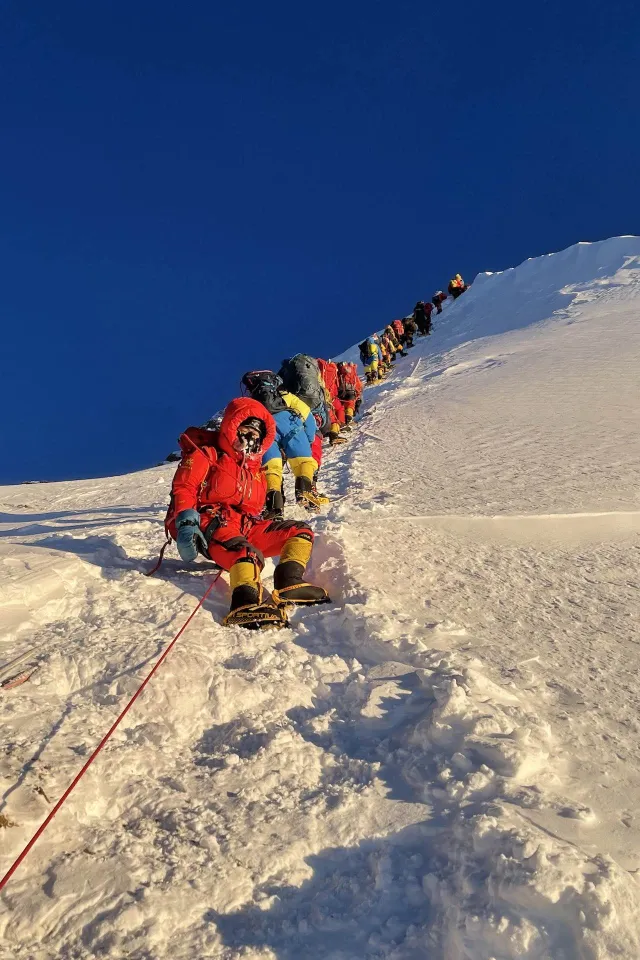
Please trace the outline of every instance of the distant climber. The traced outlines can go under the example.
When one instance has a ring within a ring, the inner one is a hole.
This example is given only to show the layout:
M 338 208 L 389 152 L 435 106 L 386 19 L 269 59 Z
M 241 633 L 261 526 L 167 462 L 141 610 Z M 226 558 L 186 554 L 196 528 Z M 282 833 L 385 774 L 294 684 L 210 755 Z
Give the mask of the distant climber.
M 448 293 L 456 300 L 461 294 L 467 290 L 467 286 L 464 282 L 460 274 L 456 274 L 450 281 L 448 285 Z
M 357 373 L 357 369 L 355 363 L 345 362 L 341 362 L 337 364 L 339 380 L 338 395 L 342 402 L 345 412 L 345 421 L 346 427 L 350 428 L 351 423 L 360 407 L 363 389 L 363 385 Z
M 370 336 L 359 345 L 360 357 L 363 364 L 367 384 L 376 383 L 381 378 L 379 370 L 380 366 L 383 362 L 382 353 L 379 346 L 379 338 L 377 333 Z
M 318 358 L 318 365 L 326 393 L 325 399 L 330 418 L 329 441 L 331 447 L 346 442 L 346 438 L 341 435 L 341 431 L 345 424 L 345 415 L 343 406 L 338 394 L 338 369 L 336 364 L 331 361 L 326 361 Z
M 431 313 L 433 309 L 432 303 L 427 304 L 423 301 L 418 301 L 414 308 L 413 317 L 420 335 L 429 335 L 431 330 Z
M 401 342 L 392 323 L 388 324 L 384 331 L 388 338 L 392 350 L 396 358 L 399 356 L 407 356 L 407 354 L 404 350 Z
M 395 350 L 392 346 L 390 339 L 385 329 L 379 338 L 379 345 L 382 353 L 383 367 L 384 372 L 390 370 L 393 362 L 395 362 Z
M 403 319 L 405 334 L 405 346 L 411 349 L 414 345 L 414 338 L 418 332 L 418 328 L 413 316 L 408 316 Z
M 392 322 L 392 326 L 395 332 L 398 341 L 403 347 L 405 344 L 405 330 L 404 323 L 402 319 L 397 319 Z
M 447 295 L 441 290 L 437 290 L 432 299 L 432 303 L 436 308 L 438 314 L 442 314 L 442 303 L 447 299 Z

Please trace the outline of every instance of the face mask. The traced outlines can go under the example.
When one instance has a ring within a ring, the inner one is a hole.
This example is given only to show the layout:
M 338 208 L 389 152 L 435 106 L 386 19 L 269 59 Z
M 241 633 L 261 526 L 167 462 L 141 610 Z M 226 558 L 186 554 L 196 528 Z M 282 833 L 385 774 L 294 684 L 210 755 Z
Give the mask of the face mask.
M 239 431 L 236 440 L 233 445 L 237 451 L 247 456 L 253 455 L 258 453 L 260 448 L 261 442 L 260 436 L 254 431 L 248 428 L 244 428 Z

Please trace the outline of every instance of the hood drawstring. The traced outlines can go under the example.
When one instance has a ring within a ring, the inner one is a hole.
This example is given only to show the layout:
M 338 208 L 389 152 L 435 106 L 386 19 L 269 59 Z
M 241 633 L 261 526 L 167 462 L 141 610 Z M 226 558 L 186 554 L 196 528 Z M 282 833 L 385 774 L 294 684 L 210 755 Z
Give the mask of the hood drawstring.
M 243 453 L 240 465 L 240 476 L 235 489 L 240 496 L 241 503 L 246 498 L 247 494 L 247 479 L 252 483 L 251 473 L 246 467 L 246 453 Z

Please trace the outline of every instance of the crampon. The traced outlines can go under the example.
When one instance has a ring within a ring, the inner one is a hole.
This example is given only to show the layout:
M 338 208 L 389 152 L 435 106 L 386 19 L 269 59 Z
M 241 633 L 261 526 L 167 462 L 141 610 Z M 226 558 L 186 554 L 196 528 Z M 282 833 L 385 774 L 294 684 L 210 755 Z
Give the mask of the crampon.
M 248 629 L 257 630 L 280 629 L 288 627 L 288 618 L 285 604 L 276 605 L 272 602 L 259 604 L 253 604 L 238 608 L 227 614 L 223 621 L 223 626 L 238 626 Z

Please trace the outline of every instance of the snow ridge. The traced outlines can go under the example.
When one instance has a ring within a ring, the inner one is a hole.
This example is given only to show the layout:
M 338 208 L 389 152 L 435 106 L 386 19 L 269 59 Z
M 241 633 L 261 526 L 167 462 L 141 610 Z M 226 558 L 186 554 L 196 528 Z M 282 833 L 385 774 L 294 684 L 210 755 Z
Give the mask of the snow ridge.
M 322 478 L 333 504 L 317 521 L 312 576 L 332 591 L 334 605 L 298 612 L 288 632 L 255 635 L 219 626 L 227 601 L 222 581 L 102 756 L 2 895 L 0 957 L 89 957 L 320 960 L 441 958 L 445 960 L 636 960 L 640 953 L 638 868 L 640 864 L 637 656 L 640 455 L 637 371 L 640 358 L 640 239 L 619 237 L 530 261 L 504 274 L 481 276 L 385 383 L 366 392 L 366 412 L 349 444 L 331 453 Z M 0 762 L 2 782 L 0 853 L 6 868 L 205 589 L 210 572 L 169 559 L 158 581 L 139 576 L 160 540 L 171 465 L 124 477 L 2 489 L 0 568 L 6 629 L 1 648 L 5 662 L 30 644 L 47 650 L 34 681 L 0 699 L 5 737 Z

